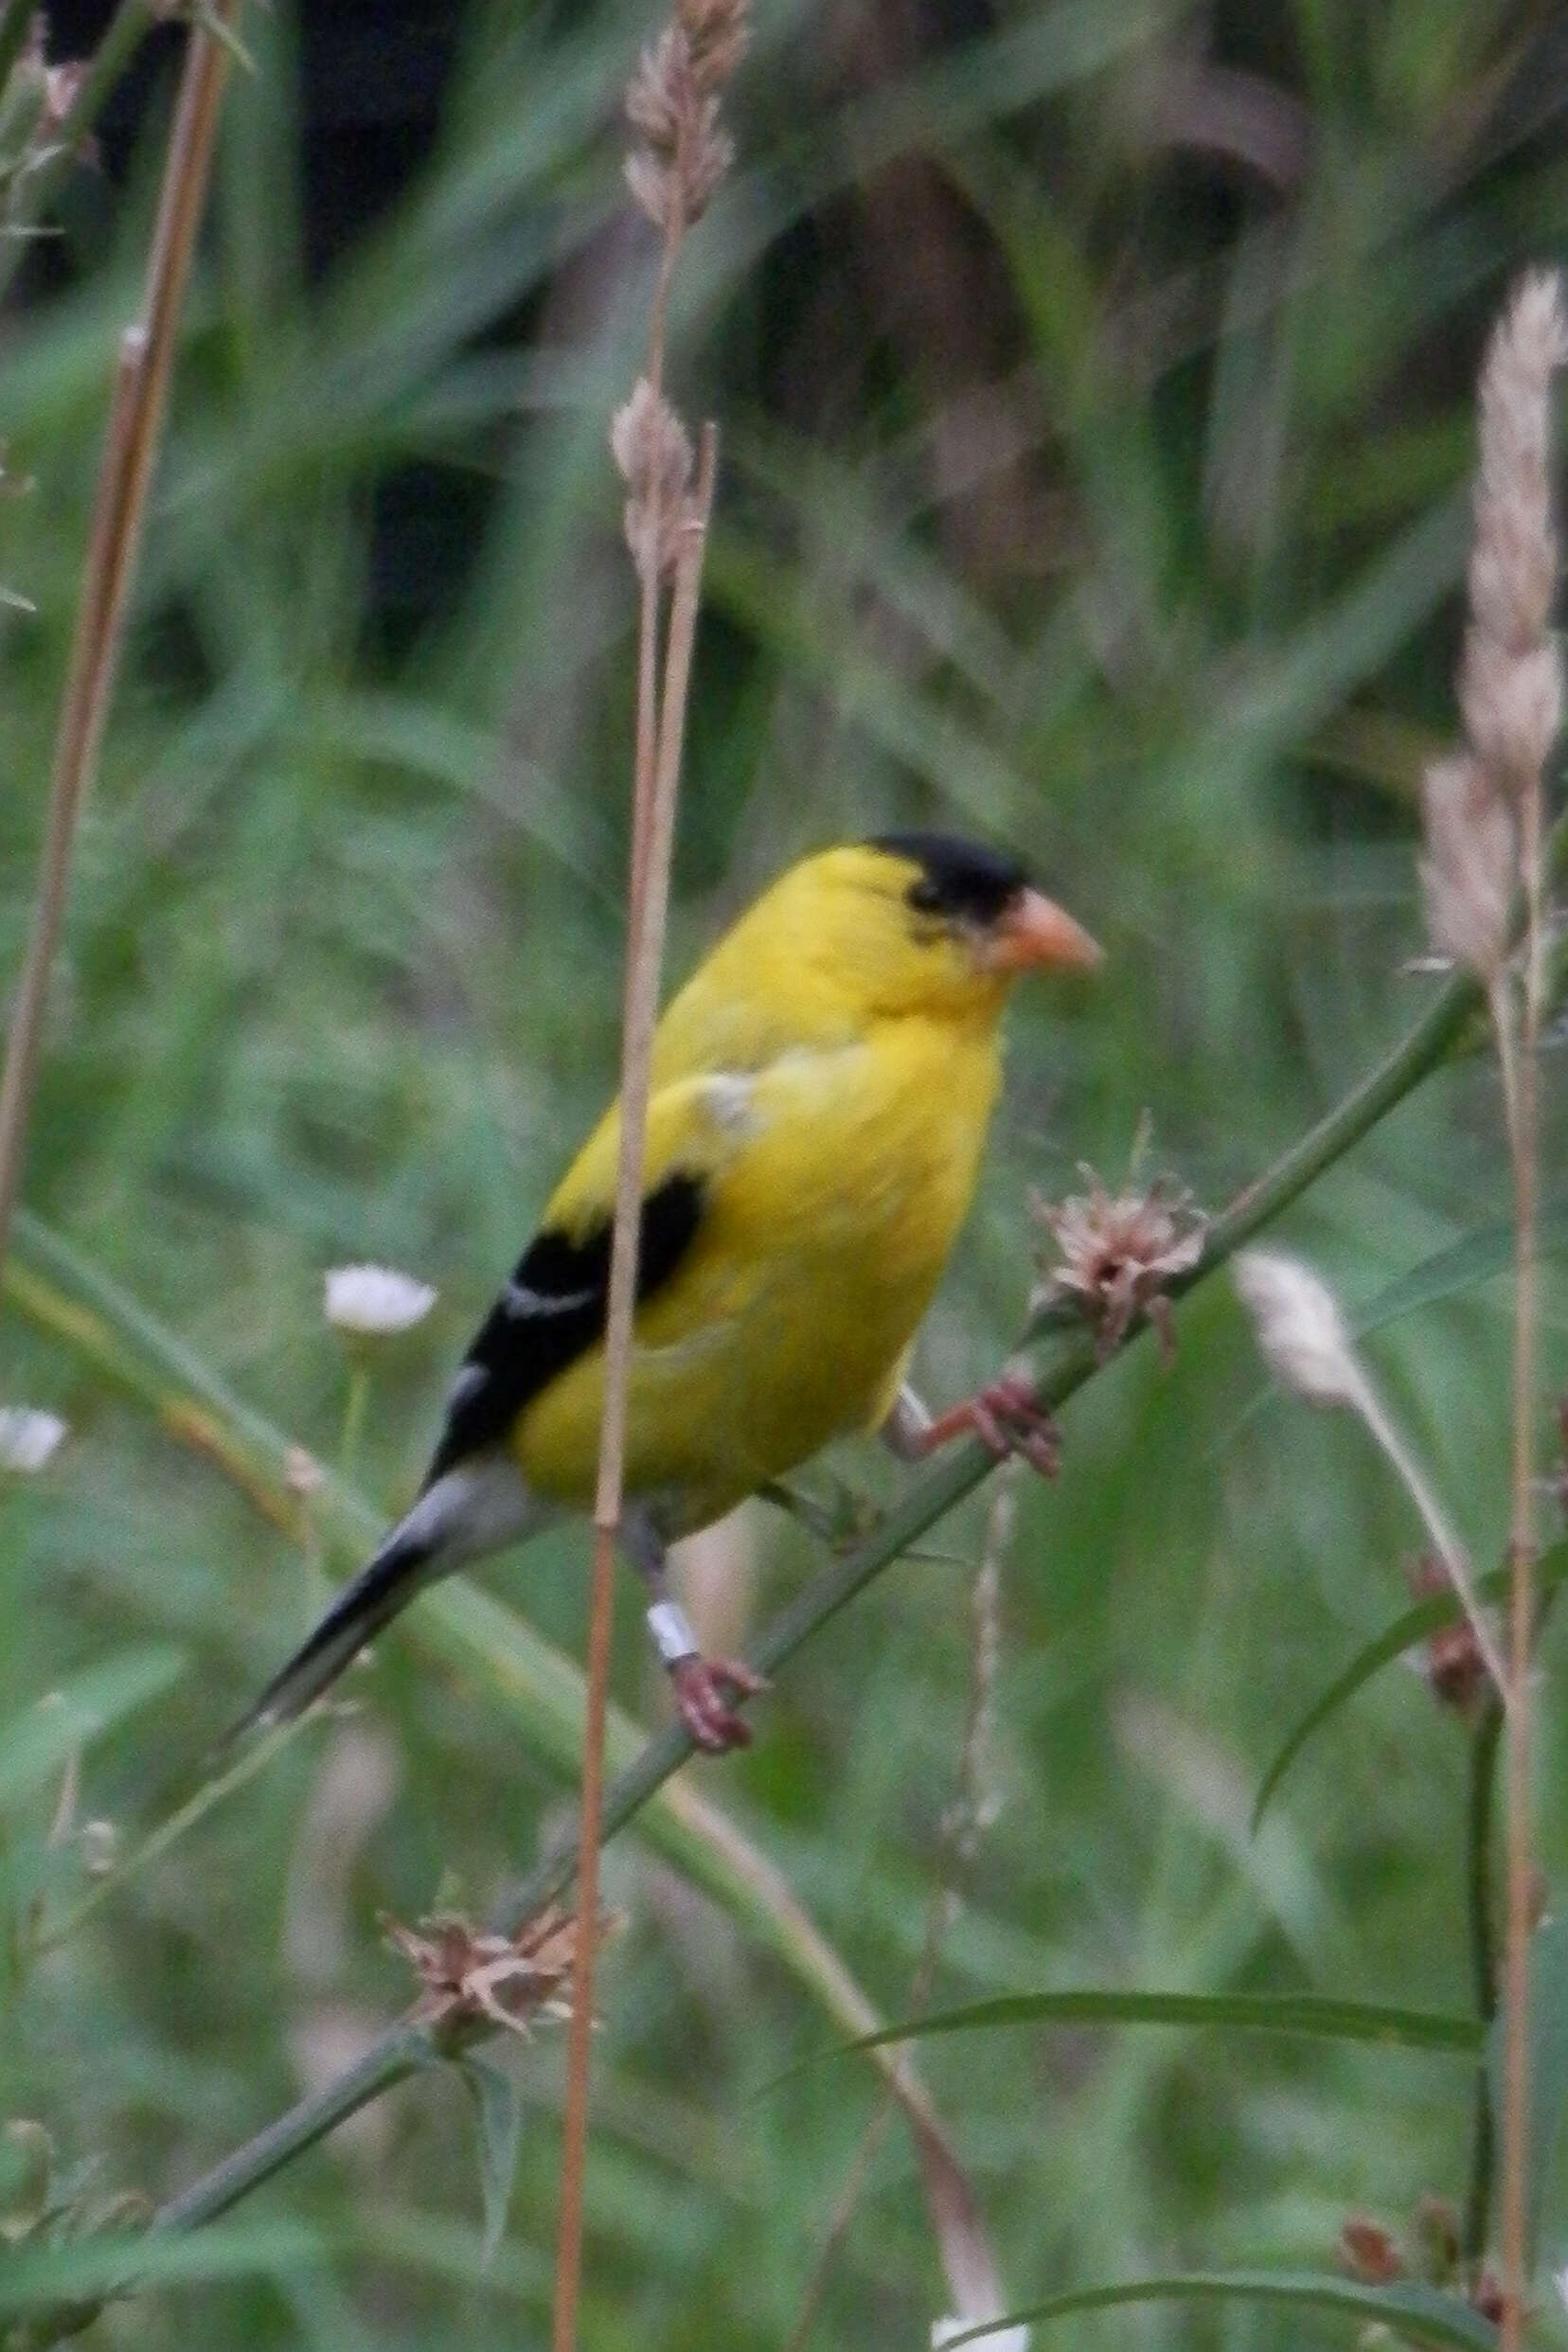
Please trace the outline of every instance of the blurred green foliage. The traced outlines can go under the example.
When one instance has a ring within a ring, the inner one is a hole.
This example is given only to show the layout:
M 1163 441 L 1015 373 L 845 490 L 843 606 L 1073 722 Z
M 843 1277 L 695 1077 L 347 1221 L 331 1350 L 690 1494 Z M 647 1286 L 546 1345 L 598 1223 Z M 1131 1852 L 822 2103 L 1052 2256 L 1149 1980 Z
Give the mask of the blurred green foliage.
M 1016 1008 L 1009 1087 L 980 1204 L 923 1346 L 923 1386 L 942 1399 L 994 1365 L 1021 1321 L 1032 1277 L 1029 1186 L 1059 1196 L 1084 1157 L 1114 1177 L 1150 1112 L 1154 1156 L 1218 1207 L 1371 1060 L 1417 1003 L 1413 793 L 1451 726 L 1472 383 L 1486 328 L 1514 271 L 1568 245 L 1568 45 L 1559 9 L 1500 0 L 1327 0 L 1211 12 L 1128 0 L 994 0 L 989 9 L 765 4 L 734 110 L 740 165 L 689 249 L 673 380 L 723 432 L 677 872 L 674 966 L 794 852 L 896 819 L 970 828 L 1024 848 L 1103 940 L 1103 982 L 1070 1002 L 1042 990 Z M 619 543 L 607 422 L 636 366 L 653 258 L 619 179 L 619 98 L 647 13 L 599 0 L 569 8 L 472 3 L 436 152 L 324 277 L 308 276 L 291 0 L 248 14 L 101 785 L 82 836 L 29 1158 L 28 1203 L 165 1319 L 213 1369 L 325 1459 L 338 1444 L 344 1362 L 319 1312 L 326 1266 L 355 1257 L 410 1267 L 441 1292 L 427 1324 L 386 1351 L 360 1473 L 387 1505 L 406 1499 L 429 1444 L 444 1380 L 575 1139 L 614 1083 L 634 594 Z M 1260 1833 L 1248 1835 L 1256 1781 L 1289 1722 L 1402 1603 L 1419 1532 L 1355 1429 L 1259 1396 L 1261 1377 L 1233 1301 L 1204 1291 L 1167 1369 L 1148 1342 L 1093 1384 L 1066 1417 L 1064 1470 L 1022 1490 L 1007 1568 L 991 1788 L 935 1993 L 952 2002 L 1048 1986 L 1326 1992 L 1449 2010 L 1470 2004 L 1461 1863 L 1466 1741 L 1415 1673 L 1365 1690 L 1305 1755 Z M 45 1844 L 59 1777 L 1 1793 L 9 1875 L 4 2111 L 38 2119 L 96 2190 L 167 2197 L 394 2016 L 409 1995 L 375 1916 L 413 1918 L 454 1880 L 482 1913 L 536 1851 L 561 1791 L 470 1684 L 418 1672 L 401 1630 L 352 1684 L 353 1721 L 318 1725 L 76 1936 L 26 1966 L 27 1907 L 80 1889 L 80 1835 Z M 1328 2265 L 1343 2218 L 1463 2193 L 1470 2090 L 1462 2060 L 1194 2033 L 1023 2028 L 922 2051 L 1019 2303 L 1156 2268 Z M 775 1962 L 664 1862 L 613 1849 L 608 1893 L 631 1916 L 602 1979 L 583 2341 L 675 2352 L 786 2341 L 877 2084 L 848 2060 L 757 2094 L 830 2030 Z M 150 1828 L 297 1635 L 321 1569 L 18 1311 L 2 1332 L 5 1395 L 63 1413 L 69 1444 L 1 1500 L 0 1725 L 109 1670 L 73 1819 Z M 502 2060 L 517 2074 L 526 2127 L 506 2244 L 480 2272 L 480 2201 L 468 2101 L 422 2078 L 285 2176 L 243 2216 L 261 2249 L 206 2282 L 151 2290 L 98 2322 L 98 2342 L 470 2349 L 543 2340 L 556 2191 L 561 2050 L 549 2030 Z M 888 2015 L 905 2008 L 956 1768 L 969 1675 L 968 1575 L 961 1563 L 905 1563 L 800 1658 L 760 1712 L 760 1740 L 704 1783 L 781 1870 Z M 0 505 L 0 971 L 25 937 L 53 727 L 117 330 L 146 252 L 160 117 L 114 206 L 88 173 L 66 192 L 68 269 L 0 331 L 0 433 L 31 490 Z M 1290 1221 L 1353 1306 L 1496 1221 L 1507 1185 L 1493 1073 L 1479 1060 L 1399 1111 Z M 1461 1255 L 1369 1344 L 1482 1566 L 1505 1527 L 1506 1287 Z M 891 2135 L 830 2272 L 815 2342 L 919 2345 L 945 2307 L 907 2137 Z M 1081 2315 L 1071 2340 L 1267 2352 L 1349 2341 L 1333 2314 L 1214 2304 Z M 489 1570 L 487 1581 L 574 1652 L 581 1640 L 586 1546 L 578 1533 Z M 472 542 L 400 602 L 378 514 L 389 480 L 416 480 Z M 749 1516 L 719 1556 L 742 1625 L 793 1589 L 811 1548 L 798 1529 Z M 1550 1642 L 1539 1743 L 1548 1884 L 1568 1867 Z M 624 1608 L 619 1695 L 656 1703 Z M 1549 1284 L 1548 1377 L 1564 1383 L 1561 1291 Z M 983 1511 L 959 1512 L 935 1540 L 977 1554 Z M 860 1453 L 833 1466 L 871 1494 L 897 1474 Z M 1549 2204 L 1542 2251 L 1560 2261 L 1568 2212 Z

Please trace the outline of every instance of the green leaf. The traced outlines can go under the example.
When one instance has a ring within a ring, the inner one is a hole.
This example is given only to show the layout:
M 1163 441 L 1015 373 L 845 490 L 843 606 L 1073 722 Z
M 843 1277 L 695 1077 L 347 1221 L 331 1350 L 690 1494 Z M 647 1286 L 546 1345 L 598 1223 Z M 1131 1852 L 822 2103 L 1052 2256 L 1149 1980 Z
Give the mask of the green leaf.
M 856 2050 L 938 2034 L 980 2028 L 1039 2023 L 1146 2024 L 1230 2029 L 1326 2039 L 1431 2052 L 1473 2054 L 1482 2046 L 1484 2028 L 1476 2018 L 1313 1995 L 1190 1994 L 1171 1991 L 1085 1988 L 1005 1995 L 958 2005 L 889 2025 L 842 2048 Z
M 155 1644 L 123 1651 L 82 1672 L 40 1698 L 33 1706 L 0 1729 L 0 1805 L 10 1803 L 40 1782 L 62 1770 L 68 1759 L 116 1721 L 167 1689 L 184 1669 L 183 1654 L 169 1645 Z
M 275 2220 L 262 2225 L 223 2223 L 190 2236 L 154 2230 L 148 2232 L 111 2231 L 59 2245 L 26 2246 L 9 2253 L 0 2271 L 0 2319 L 22 2317 L 60 2300 L 115 2295 L 134 2287 L 237 2278 L 293 2271 L 323 2258 L 320 2236 L 294 2223 Z
M 1237 2270 L 1233 2272 L 1175 2273 L 1071 2291 L 946 2337 L 946 2352 L 965 2344 L 981 2343 L 1004 2328 L 1036 2325 L 1086 2311 L 1149 2302 L 1250 2301 L 1336 2311 L 1360 2322 L 1376 2322 L 1418 2343 L 1457 2347 L 1459 2352 L 1497 2352 L 1498 2332 L 1464 2302 L 1427 2287 L 1412 2284 L 1372 2288 L 1330 2273 Z
M 1511 1219 L 1483 1226 L 1415 1265 L 1357 1310 L 1351 1321 L 1359 1338 L 1413 1313 L 1442 1303 L 1512 1271 L 1515 1256 L 1515 1228 Z M 1568 1254 L 1568 1204 L 1559 1202 L 1542 1208 L 1537 1235 L 1538 1255 L 1544 1257 Z
M 1527 2065 L 1529 2116 L 1524 2189 L 1526 2245 L 1534 2253 L 1545 2199 L 1554 2170 L 1564 2111 L 1568 2104 L 1568 1914 L 1546 1918 L 1531 1938 L 1526 2010 Z M 1503 2146 L 1505 2012 L 1501 2009 L 1487 2039 L 1487 2074 L 1494 2121 L 1494 2147 Z
M 474 2103 L 483 2210 L 481 2265 L 488 2270 L 501 2245 L 516 2173 L 522 2129 L 522 2107 L 516 2084 L 499 2066 L 470 2053 L 455 2061 Z
M 1445 1592 L 1411 1607 L 1356 1654 L 1289 1733 L 1264 1773 L 1254 1807 L 1251 1826 L 1255 1835 L 1279 1785 L 1304 1746 L 1337 1711 L 1383 1667 L 1438 1630 L 1460 1621 L 1464 1612 L 1455 1595 Z M 1568 1577 L 1568 1541 L 1551 1547 L 1535 1565 L 1535 1581 L 1538 1592 L 1548 1591 Z M 1485 1600 L 1506 1596 L 1509 1571 L 1503 1567 L 1476 1579 L 1476 1592 Z

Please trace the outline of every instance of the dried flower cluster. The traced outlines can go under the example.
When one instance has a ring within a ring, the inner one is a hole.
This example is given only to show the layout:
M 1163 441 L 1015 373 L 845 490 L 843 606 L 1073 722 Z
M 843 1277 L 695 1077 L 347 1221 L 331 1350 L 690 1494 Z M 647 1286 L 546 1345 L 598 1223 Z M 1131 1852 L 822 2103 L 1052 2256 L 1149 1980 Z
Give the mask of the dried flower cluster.
M 1531 804 L 1539 805 L 1541 773 L 1561 722 L 1561 661 L 1548 629 L 1559 551 L 1552 518 L 1549 472 L 1552 377 L 1568 359 L 1568 325 L 1555 271 L 1525 276 L 1491 337 L 1479 384 L 1479 464 L 1474 497 L 1475 534 L 1469 574 L 1470 615 L 1458 684 L 1468 744 L 1431 766 L 1423 787 L 1425 850 L 1420 868 L 1428 925 L 1435 950 L 1494 987 L 1509 953 L 1509 905 L 1520 875 L 1520 839 L 1533 833 Z
M 733 159 L 733 144 L 719 125 L 720 98 L 749 41 L 744 0 L 678 0 L 671 21 L 643 55 L 627 95 L 626 112 L 643 141 L 626 160 L 626 176 L 636 204 L 668 237 L 678 235 L 701 217 Z
M 456 1914 L 438 1914 L 409 1929 L 383 1914 L 381 1923 L 389 1944 L 410 1963 L 424 1988 L 409 2014 L 411 2022 L 447 2025 L 483 2022 L 525 2035 L 533 2017 L 560 2019 L 569 2014 L 570 2004 L 562 1995 L 573 1974 L 578 1937 L 577 1918 L 550 1906 L 511 1935 L 478 1931 Z M 601 1935 L 610 1923 L 600 1919 Z
M 1131 1185 L 1113 1195 L 1091 1167 L 1079 1166 L 1090 1190 L 1054 1205 L 1035 1197 L 1030 1211 L 1052 1234 L 1060 1258 L 1031 1298 L 1031 1310 L 1062 1299 L 1074 1300 L 1096 1330 L 1097 1352 L 1102 1361 L 1114 1351 L 1140 1311 L 1155 1326 L 1167 1360 L 1175 1344 L 1166 1286 L 1171 1278 L 1192 1269 L 1201 1257 L 1206 1221 L 1185 1191 L 1161 1179 L 1142 1190 Z

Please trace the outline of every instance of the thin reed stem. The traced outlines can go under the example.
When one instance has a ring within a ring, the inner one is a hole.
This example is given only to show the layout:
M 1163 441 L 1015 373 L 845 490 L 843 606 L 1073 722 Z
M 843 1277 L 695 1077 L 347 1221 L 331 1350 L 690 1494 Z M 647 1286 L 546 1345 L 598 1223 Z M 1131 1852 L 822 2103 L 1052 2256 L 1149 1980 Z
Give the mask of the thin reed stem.
M 717 435 L 711 423 L 703 430 L 695 493 L 679 540 L 659 716 L 656 758 L 641 872 L 633 871 L 630 980 L 623 1047 L 620 1140 L 605 1342 L 605 1388 L 597 1491 L 581 1805 L 578 1835 L 578 1921 L 568 2041 L 562 2167 L 552 2343 L 555 2352 L 573 2352 L 577 2338 L 597 1897 L 604 1733 L 613 1617 L 615 1546 L 621 1510 L 646 1130 L 686 711 L 706 536 L 716 472 Z
M 651 799 L 657 757 L 659 651 L 659 624 L 662 606 L 662 576 L 656 561 L 642 564 L 639 625 L 630 907 L 633 923 L 646 896 Z M 682 215 L 674 213 L 665 231 L 650 313 L 647 378 L 656 401 L 662 394 L 669 288 L 684 232 Z M 659 508 L 661 484 L 656 474 L 650 486 L 650 541 L 657 548 L 663 521 Z M 636 943 L 633 932 L 628 947 L 628 989 L 636 965 Z
M 1488 1693 L 1470 1742 L 1466 1814 L 1466 1880 L 1468 1926 L 1476 2016 L 1488 2027 L 1496 2015 L 1497 1978 L 1492 1852 L 1496 1757 L 1506 1715 L 1500 1693 Z M 1462 2225 L 1461 2254 L 1472 2280 L 1486 2254 L 1495 2148 L 1490 2086 L 1487 2065 L 1477 2068 L 1473 2105 L 1470 2168 Z
M 62 919 L 72 848 L 81 805 L 94 775 L 112 691 L 199 220 L 203 209 L 229 53 L 225 44 L 200 23 L 190 33 L 149 264 L 141 318 L 122 335 L 68 676 L 57 737 L 44 846 L 27 950 L 0 1078 L 0 1259 L 4 1259 L 18 1192 L 50 981 Z M 102 46 L 92 73 L 104 71 Z M 122 9 L 103 45 L 120 27 Z M 239 0 L 224 0 L 227 14 Z
M 1523 1028 L 1517 1074 L 1517 1124 L 1513 1140 L 1516 1246 L 1510 1518 L 1509 1680 L 1506 1735 L 1508 1809 L 1507 1823 L 1501 2211 L 1504 2301 L 1502 2333 L 1503 2352 L 1517 2352 L 1523 2342 L 1527 2285 L 1526 2204 L 1529 2091 L 1528 1956 L 1534 1907 L 1530 1775 L 1532 1719 L 1530 1675 L 1532 1648 L 1534 1535 L 1534 1426 L 1539 1027 L 1540 999 L 1537 971 L 1541 952 L 1536 930 L 1541 897 L 1538 850 L 1529 872 Z

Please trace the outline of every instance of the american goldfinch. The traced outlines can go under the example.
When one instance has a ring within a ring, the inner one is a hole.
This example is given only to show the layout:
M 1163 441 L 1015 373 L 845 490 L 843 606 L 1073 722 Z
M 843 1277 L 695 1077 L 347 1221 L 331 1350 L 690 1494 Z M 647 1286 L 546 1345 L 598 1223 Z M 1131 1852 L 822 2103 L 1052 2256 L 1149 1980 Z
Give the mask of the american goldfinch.
M 994 850 L 914 831 L 827 850 L 790 868 L 738 921 L 667 1007 L 656 1033 L 647 1141 L 620 1543 L 650 1587 L 649 1626 L 698 1744 L 718 1751 L 750 1737 L 732 1699 L 760 1686 L 739 1662 L 704 1660 L 665 1581 L 666 1549 L 846 1433 L 877 1430 L 908 1459 L 967 1428 L 1048 1466 L 1048 1428 L 1025 1391 L 1004 1380 L 934 1421 L 902 1380 L 911 1345 L 971 1202 L 1000 1075 L 999 1022 L 1011 981 L 1029 967 L 1092 968 L 1100 953 L 1083 930 Z M 603 1389 L 603 1346 L 620 1115 L 613 1104 L 572 1163 L 461 1365 L 420 1496 L 257 1703 L 241 1729 L 297 1714 L 429 1580 L 593 1505 Z

